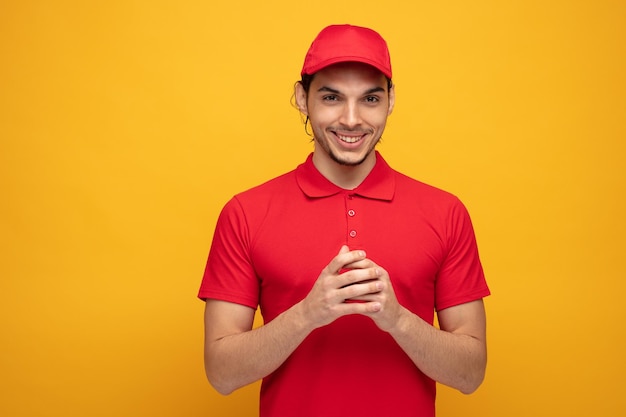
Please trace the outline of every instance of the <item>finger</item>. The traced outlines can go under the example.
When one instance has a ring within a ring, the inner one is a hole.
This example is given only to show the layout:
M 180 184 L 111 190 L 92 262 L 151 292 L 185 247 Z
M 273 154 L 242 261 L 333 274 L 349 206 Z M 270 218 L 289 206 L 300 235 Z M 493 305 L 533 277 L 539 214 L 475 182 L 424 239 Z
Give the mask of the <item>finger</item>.
M 353 285 L 359 283 L 364 283 L 370 281 L 377 280 L 380 278 L 381 272 L 380 268 L 376 267 L 365 267 L 361 269 L 348 269 L 343 271 L 338 277 L 337 281 L 340 287 L 345 287 Z
M 376 266 L 370 259 L 366 258 L 344 265 L 343 269 L 345 270 L 358 269 L 362 269 L 371 268 Z
M 349 265 L 363 260 L 367 256 L 363 250 L 358 250 L 350 251 L 347 246 L 343 245 L 339 252 L 331 261 L 328 266 L 328 269 L 332 272 L 337 273 L 342 269 L 346 269 L 346 265 Z
M 339 290 L 339 296 L 344 300 L 361 300 L 368 301 L 368 297 L 380 293 L 384 288 L 384 283 L 379 280 L 376 279 L 363 282 L 361 282 L 344 287 Z
M 337 307 L 337 310 L 340 315 L 357 314 L 368 315 L 368 316 L 381 310 L 382 307 L 380 302 L 376 301 L 355 301 L 345 300 L 347 301 Z

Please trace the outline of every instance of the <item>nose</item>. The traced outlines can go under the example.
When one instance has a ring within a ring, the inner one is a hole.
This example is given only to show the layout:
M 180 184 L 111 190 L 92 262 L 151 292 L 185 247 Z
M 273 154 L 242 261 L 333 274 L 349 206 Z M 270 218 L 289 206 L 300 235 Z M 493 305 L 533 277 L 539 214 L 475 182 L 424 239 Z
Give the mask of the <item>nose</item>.
M 359 110 L 358 103 L 351 101 L 347 101 L 343 107 L 340 122 L 347 127 L 352 128 L 360 124 L 361 122 L 361 118 Z

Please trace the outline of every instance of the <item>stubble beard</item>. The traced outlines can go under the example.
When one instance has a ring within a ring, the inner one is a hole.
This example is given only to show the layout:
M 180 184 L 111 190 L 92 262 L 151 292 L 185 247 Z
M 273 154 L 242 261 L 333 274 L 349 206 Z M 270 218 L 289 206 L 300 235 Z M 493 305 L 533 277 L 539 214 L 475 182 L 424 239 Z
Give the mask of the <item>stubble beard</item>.
M 325 142 L 318 139 L 318 135 L 314 135 L 314 140 L 329 156 L 333 161 L 340 165 L 345 166 L 358 166 L 365 162 L 370 155 L 374 150 L 381 138 L 379 137 L 370 147 L 364 156 L 360 159 L 356 161 L 347 161 L 341 158 L 335 154 L 330 146 Z

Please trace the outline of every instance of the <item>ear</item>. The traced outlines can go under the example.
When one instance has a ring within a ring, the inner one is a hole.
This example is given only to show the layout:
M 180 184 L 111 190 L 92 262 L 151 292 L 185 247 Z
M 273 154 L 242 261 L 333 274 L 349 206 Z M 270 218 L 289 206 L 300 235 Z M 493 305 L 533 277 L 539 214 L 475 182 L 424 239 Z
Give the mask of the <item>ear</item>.
M 307 99 L 307 94 L 302 85 L 300 81 L 295 84 L 295 91 L 294 93 L 296 101 L 296 104 L 301 113 L 308 116 Z
M 391 115 L 392 112 L 395 104 L 395 85 L 394 86 L 393 84 L 389 90 L 389 102 L 388 115 Z

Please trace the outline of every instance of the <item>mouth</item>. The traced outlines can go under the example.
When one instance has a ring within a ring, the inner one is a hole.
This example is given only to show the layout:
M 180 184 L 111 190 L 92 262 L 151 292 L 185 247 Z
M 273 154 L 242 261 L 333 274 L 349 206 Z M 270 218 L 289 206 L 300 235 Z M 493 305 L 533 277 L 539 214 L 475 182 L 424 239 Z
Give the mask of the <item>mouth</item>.
M 350 135 L 343 134 L 336 132 L 334 132 L 335 136 L 342 142 L 346 143 L 347 144 L 353 144 L 358 142 L 366 136 L 362 133 L 357 135 L 358 134 L 348 134 Z

